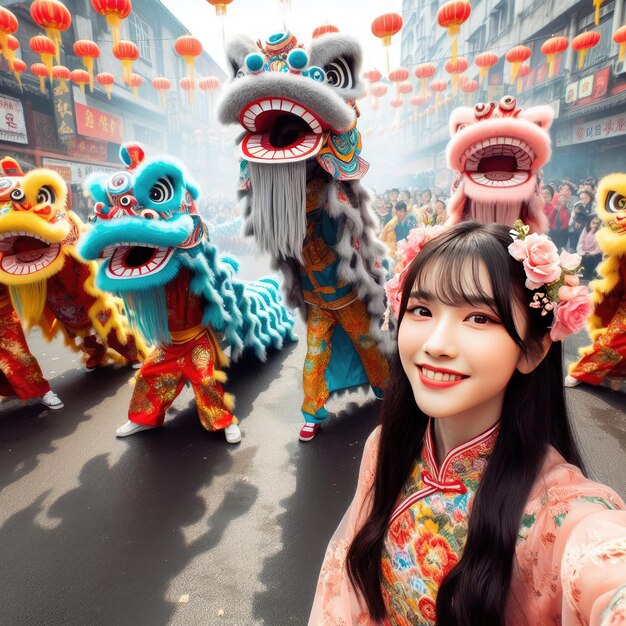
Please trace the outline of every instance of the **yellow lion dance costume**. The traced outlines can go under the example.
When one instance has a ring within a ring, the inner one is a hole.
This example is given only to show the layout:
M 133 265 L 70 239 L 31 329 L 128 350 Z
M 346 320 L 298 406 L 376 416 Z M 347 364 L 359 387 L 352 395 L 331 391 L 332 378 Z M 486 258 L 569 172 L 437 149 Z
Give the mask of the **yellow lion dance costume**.
M 601 278 L 590 283 L 594 306 L 594 310 L 588 321 L 588 329 L 594 343 L 590 346 L 582 349 L 579 361 L 572 365 L 565 382 L 566 386 L 574 386 L 582 382 L 594 385 L 600 385 L 606 377 L 614 390 L 620 387 L 620 378 L 626 377 L 626 173 L 613 173 L 600 180 L 596 196 L 597 202 L 596 213 L 604 223 L 596 235 L 597 241 L 604 255 L 604 259 L 598 267 L 597 271 Z
M 24 175 L 12 159 L 11 168 L 16 171 L 9 181 L 0 178 L 0 187 L 10 185 L 9 201 L 0 206 L 0 284 L 8 286 L 11 300 L 22 322 L 28 329 L 35 325 L 40 326 L 47 340 L 51 340 L 60 330 L 71 348 L 86 354 L 86 367 L 91 370 L 110 361 L 134 364 L 141 362 L 146 351 L 143 341 L 135 337 L 121 311 L 120 301 L 98 290 L 94 283 L 97 267 L 95 262 L 87 263 L 77 253 L 75 245 L 85 225 L 75 213 L 66 209 L 67 184 L 56 172 L 46 169 L 35 169 Z

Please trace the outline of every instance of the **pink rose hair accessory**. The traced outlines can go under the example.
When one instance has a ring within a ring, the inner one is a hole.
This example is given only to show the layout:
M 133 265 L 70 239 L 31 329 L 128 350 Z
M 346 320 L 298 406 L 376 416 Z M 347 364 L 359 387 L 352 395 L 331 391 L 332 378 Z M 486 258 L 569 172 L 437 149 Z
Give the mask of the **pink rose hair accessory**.
M 556 246 L 547 236 L 535 233 L 529 234 L 530 228 L 518 219 L 510 231 L 513 241 L 508 247 L 510 254 L 523 264 L 526 276 L 525 286 L 531 291 L 535 291 L 530 307 L 541 310 L 542 317 L 552 313 L 554 321 L 550 329 L 550 336 L 553 341 L 560 341 L 572 334 L 579 332 L 583 327 L 593 308 L 588 287 L 579 284 L 579 273 L 581 269 L 581 258 L 578 254 L 562 251 L 560 255 Z
M 398 319 L 402 292 L 408 269 L 412 261 L 421 251 L 426 243 L 446 229 L 445 225 L 438 225 L 434 226 L 420 226 L 411 230 L 407 238 L 399 243 L 397 249 L 397 263 L 394 276 L 385 284 L 385 289 L 388 302 L 388 308 L 385 317 L 388 321 L 389 309 L 395 318 Z

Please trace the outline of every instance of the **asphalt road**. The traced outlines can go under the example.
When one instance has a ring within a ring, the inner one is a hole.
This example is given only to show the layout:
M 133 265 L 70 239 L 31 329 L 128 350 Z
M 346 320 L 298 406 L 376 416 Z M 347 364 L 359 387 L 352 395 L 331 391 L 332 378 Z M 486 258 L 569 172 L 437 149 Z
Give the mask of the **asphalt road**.
M 238 446 L 226 444 L 222 433 L 206 433 L 197 420 L 192 392 L 185 388 L 170 411 L 164 428 L 117 440 L 114 429 L 125 421 L 131 391 L 132 369 L 107 369 L 88 374 L 60 341 L 46 345 L 35 331 L 29 341 L 55 391 L 65 400 L 65 408 L 54 412 L 41 406 L 5 399 L 0 409 L 0 625 L 28 625 L 266 625 L 306 624 L 325 545 L 352 498 L 363 443 L 375 424 L 378 405 L 371 393 L 355 392 L 332 404 L 334 415 L 313 442 L 302 444 L 296 439 L 301 423 L 301 368 L 306 347 L 304 340 L 272 355 L 264 365 L 250 358 L 230 368 L 228 390 L 236 395 L 243 440 Z M 566 391 L 569 404 L 592 473 L 626 498 L 626 396 L 609 390 L 581 387 Z M 242 274 L 249 279 L 268 266 L 256 258 L 242 259 Z M 570 359 L 577 343 L 567 345 Z

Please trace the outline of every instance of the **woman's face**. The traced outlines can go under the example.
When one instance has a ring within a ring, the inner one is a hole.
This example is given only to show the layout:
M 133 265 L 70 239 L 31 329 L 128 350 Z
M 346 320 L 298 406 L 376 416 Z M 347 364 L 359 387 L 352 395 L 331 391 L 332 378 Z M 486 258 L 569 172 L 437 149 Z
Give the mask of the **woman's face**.
M 599 229 L 601 224 L 601 220 L 599 218 L 595 217 L 591 220 L 590 225 L 590 230 L 593 232 L 597 232 Z
M 451 419 L 458 423 L 494 423 L 500 417 L 506 387 L 520 360 L 521 350 L 505 329 L 494 308 L 484 304 L 452 306 L 442 302 L 433 295 L 437 290 L 428 287 L 429 281 L 435 281 L 439 273 L 436 266 L 429 269 L 424 292 L 413 291 L 409 298 L 406 311 L 398 330 L 398 345 L 401 363 L 411 385 L 416 403 L 424 413 L 436 419 Z M 526 317 L 520 306 L 516 304 L 514 310 L 518 333 L 523 337 L 526 329 Z M 481 266 L 478 282 L 491 298 L 492 292 L 486 266 Z M 473 295 L 474 278 L 468 275 L 467 280 L 469 295 Z M 471 266 L 468 262 L 464 271 L 471 273 Z
M 445 204 L 441 201 L 436 201 L 435 205 L 435 209 L 438 215 L 444 212 L 445 210 Z

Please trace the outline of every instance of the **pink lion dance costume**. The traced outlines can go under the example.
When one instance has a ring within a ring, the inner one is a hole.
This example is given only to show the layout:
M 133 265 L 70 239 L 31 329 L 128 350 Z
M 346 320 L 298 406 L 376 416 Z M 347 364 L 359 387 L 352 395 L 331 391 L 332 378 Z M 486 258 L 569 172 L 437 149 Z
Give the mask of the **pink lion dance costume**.
M 458 173 L 452 187 L 452 196 L 448 205 L 449 223 L 456 223 L 463 219 L 474 219 L 483 223 L 496 222 L 512 226 L 520 218 L 533 232 L 546 233 L 549 224 L 543 212 L 543 201 L 540 194 L 541 182 L 540 168 L 548 162 L 551 152 L 549 131 L 555 112 L 548 106 L 536 106 L 523 111 L 517 107 L 516 98 L 505 95 L 497 105 L 493 102 L 477 104 L 473 107 L 459 107 L 452 112 L 449 124 L 451 139 L 447 147 L 448 166 Z

